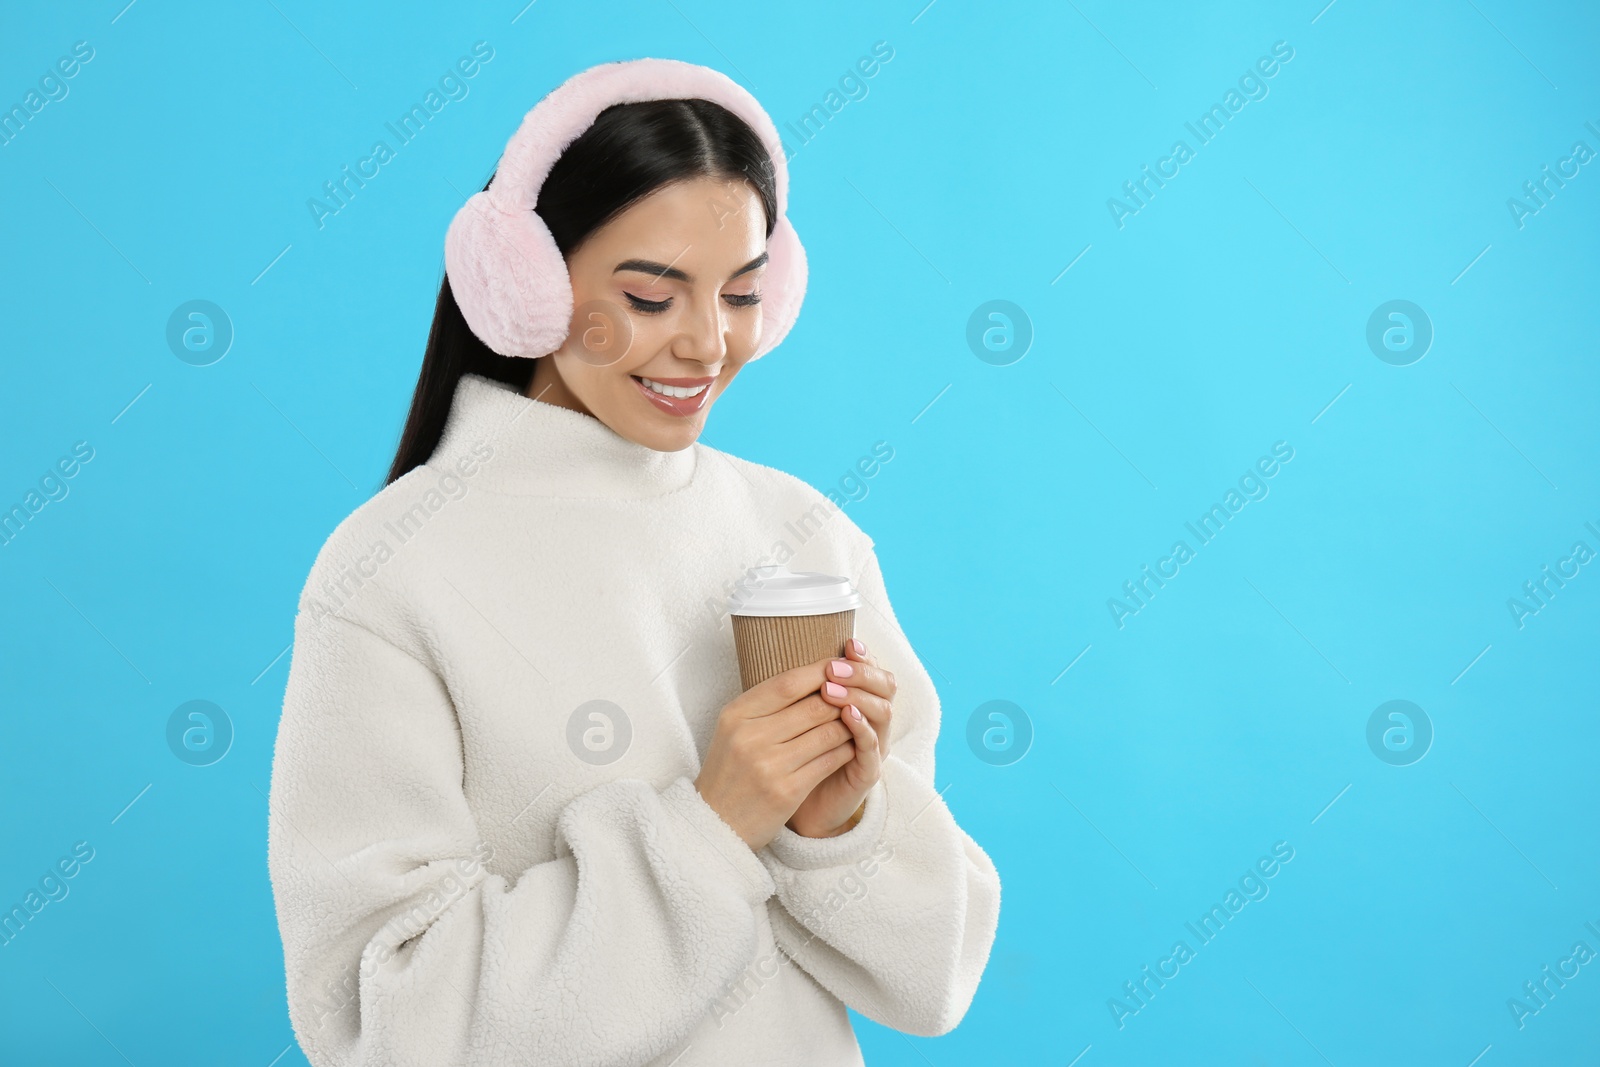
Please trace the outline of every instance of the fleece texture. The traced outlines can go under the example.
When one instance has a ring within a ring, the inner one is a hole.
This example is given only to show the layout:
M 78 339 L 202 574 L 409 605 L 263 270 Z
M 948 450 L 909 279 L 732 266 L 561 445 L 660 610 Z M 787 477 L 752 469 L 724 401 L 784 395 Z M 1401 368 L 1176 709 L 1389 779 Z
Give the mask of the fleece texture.
M 471 196 L 452 219 L 445 241 L 447 274 L 457 303 L 473 333 L 499 354 L 537 359 L 558 349 L 569 334 L 574 299 L 565 262 L 543 220 L 534 212 L 541 186 L 563 151 L 592 125 L 599 113 L 613 104 L 666 99 L 705 99 L 721 105 L 749 124 L 766 147 L 773 170 L 777 219 L 767 241 L 768 262 L 763 283 L 763 331 L 751 359 L 759 358 L 778 344 L 796 321 L 807 283 L 807 262 L 802 245 L 787 217 L 788 174 L 786 156 L 772 119 L 746 89 L 713 68 L 671 59 L 643 58 L 596 65 L 570 77 L 530 109 L 509 141 L 489 188 Z
M 845 1007 L 912 1035 L 942 1035 L 962 1020 L 986 965 L 997 923 L 1001 884 L 991 860 L 954 820 L 933 782 L 939 697 L 896 620 L 870 539 L 828 498 L 794 477 L 699 444 L 663 453 L 626 440 L 589 415 L 528 399 L 499 383 L 469 374 L 458 387 L 443 438 L 430 461 L 385 488 L 339 525 L 319 552 L 301 596 L 270 790 L 269 868 L 284 950 L 290 1019 L 306 1056 L 316 1067 L 484 1065 L 859 1065 L 862 1059 Z M 897 680 L 890 753 L 858 826 L 833 839 L 809 839 L 783 828 L 771 845 L 753 852 L 693 788 L 720 710 L 741 691 L 725 596 L 750 568 L 771 563 L 850 576 L 862 596 L 855 631 Z

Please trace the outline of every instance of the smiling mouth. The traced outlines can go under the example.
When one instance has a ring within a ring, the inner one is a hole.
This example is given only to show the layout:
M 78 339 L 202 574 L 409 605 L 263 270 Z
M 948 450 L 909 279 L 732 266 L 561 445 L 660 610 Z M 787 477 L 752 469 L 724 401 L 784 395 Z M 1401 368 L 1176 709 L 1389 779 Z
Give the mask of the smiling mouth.
M 695 414 L 704 408 L 710 397 L 710 387 L 715 378 L 673 379 L 655 379 L 632 375 L 632 379 L 640 392 L 659 409 L 674 416 L 683 417 Z

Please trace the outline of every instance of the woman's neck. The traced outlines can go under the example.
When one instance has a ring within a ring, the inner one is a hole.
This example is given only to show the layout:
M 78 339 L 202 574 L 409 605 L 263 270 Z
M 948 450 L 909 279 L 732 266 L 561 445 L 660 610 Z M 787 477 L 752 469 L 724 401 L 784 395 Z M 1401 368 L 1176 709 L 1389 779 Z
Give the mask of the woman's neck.
M 535 360 L 534 371 L 530 378 L 529 384 L 523 395 L 542 402 L 562 407 L 594 417 L 592 413 L 568 387 L 555 365 L 553 355 Z
M 675 452 L 661 452 L 621 436 L 592 414 L 521 394 L 513 385 L 468 373 L 459 382 L 441 440 L 427 464 L 437 475 L 456 474 L 472 484 L 506 494 L 582 499 L 643 499 L 683 489 L 692 481 L 701 452 L 697 445 Z

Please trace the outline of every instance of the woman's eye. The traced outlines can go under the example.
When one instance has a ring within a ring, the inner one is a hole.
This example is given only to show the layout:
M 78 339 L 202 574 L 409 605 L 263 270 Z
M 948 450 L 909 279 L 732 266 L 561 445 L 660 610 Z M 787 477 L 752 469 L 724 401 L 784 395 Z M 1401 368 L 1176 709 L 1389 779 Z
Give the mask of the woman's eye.
M 669 309 L 673 303 L 671 298 L 655 301 L 646 300 L 633 294 L 624 292 L 624 295 L 635 311 L 646 314 L 659 314 Z M 762 294 L 757 292 L 746 294 L 724 294 L 724 298 L 731 307 L 741 308 L 755 306 L 762 302 Z
M 631 304 L 634 310 L 647 314 L 656 314 L 666 311 L 670 306 L 672 302 L 670 298 L 658 301 L 649 301 L 625 292 L 625 296 Z

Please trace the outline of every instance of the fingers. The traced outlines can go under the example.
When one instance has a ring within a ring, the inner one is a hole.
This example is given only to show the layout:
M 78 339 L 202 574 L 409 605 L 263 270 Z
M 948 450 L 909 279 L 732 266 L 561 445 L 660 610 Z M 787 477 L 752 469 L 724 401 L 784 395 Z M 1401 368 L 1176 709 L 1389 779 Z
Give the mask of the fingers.
M 856 663 L 851 665 L 852 673 L 846 676 L 849 684 L 830 681 L 825 683 L 819 694 L 822 700 L 841 710 L 853 706 L 860 709 L 880 738 L 889 738 L 892 718 L 893 679 L 887 672 L 881 672 L 888 679 L 889 697 L 860 684 L 867 682 L 866 671 L 881 671 L 879 668 Z M 837 676 L 840 661 L 828 661 L 827 668 L 829 676 Z
M 826 679 L 823 692 L 833 692 L 827 688 L 828 681 L 836 686 L 853 688 L 865 691 L 887 700 L 892 700 L 898 687 L 892 673 L 874 663 L 850 658 L 830 660 L 826 662 Z
M 839 707 L 851 701 L 842 690 L 851 689 L 861 691 L 865 703 L 867 694 L 891 702 L 897 689 L 893 673 L 877 665 L 862 643 L 853 638 L 846 646 L 846 656 L 803 665 L 781 673 L 751 688 L 733 702 L 747 718 L 755 718 L 780 712 L 811 694 L 821 691 L 834 698 L 829 701 Z
M 867 717 L 852 705 L 844 711 L 840 719 L 850 731 L 855 749 L 854 763 L 859 766 L 859 776 L 851 783 L 859 788 L 876 781 L 880 773 L 881 761 L 878 734 Z
M 852 706 L 859 708 L 870 721 L 875 730 L 886 731 L 891 720 L 892 706 L 890 701 L 873 693 L 853 687 L 840 687 L 838 692 L 827 690 L 819 694 L 819 698 L 840 711 Z
M 735 700 L 730 706 L 737 705 L 746 718 L 755 718 L 776 713 L 785 709 L 820 689 L 825 682 L 824 667 L 827 661 L 819 661 L 782 672 L 752 687 Z
M 803 796 L 808 794 L 819 784 L 837 770 L 851 761 L 855 754 L 855 745 L 853 740 L 847 740 L 841 744 L 829 749 L 811 760 L 796 771 L 795 777 Z
M 778 746 L 784 771 L 792 771 L 803 767 L 816 758 L 839 746 L 851 743 L 854 733 L 840 718 L 836 718 L 814 727 L 795 738 Z
M 761 726 L 772 743 L 782 743 L 793 739 L 820 725 L 839 719 L 840 709 L 821 698 L 819 694 L 814 692 L 792 705 L 767 717 Z

